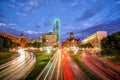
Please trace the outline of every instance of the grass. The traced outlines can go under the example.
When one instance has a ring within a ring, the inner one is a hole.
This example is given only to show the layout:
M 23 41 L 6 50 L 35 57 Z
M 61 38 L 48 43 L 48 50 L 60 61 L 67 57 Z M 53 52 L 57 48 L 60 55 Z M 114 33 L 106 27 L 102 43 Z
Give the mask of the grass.
M 120 65 L 120 56 L 112 58 L 109 59 L 109 60 L 114 63 L 118 65 Z
M 36 79 L 40 73 L 44 68 L 47 64 L 51 57 L 54 55 L 55 51 L 52 51 L 50 55 L 48 57 L 48 53 L 47 55 L 45 51 L 33 50 L 35 51 L 31 51 L 37 56 L 37 58 L 35 66 L 31 72 L 26 78 L 25 80 L 36 80 Z
M 91 80 L 95 80 L 94 75 L 90 73 L 90 70 L 89 72 L 85 65 L 81 62 L 80 57 L 81 59 L 81 53 L 83 52 L 79 51 L 78 50 L 78 54 L 74 54 L 73 51 L 69 51 L 70 55 L 69 53 L 70 56 L 78 65 L 85 73 Z
M 110 55 L 99 55 L 105 58 L 113 63 L 118 64 L 116 65 L 120 65 L 120 56 Z
M 12 59 L 12 56 L 13 58 L 16 54 L 13 52 L 0 52 L 0 65 Z

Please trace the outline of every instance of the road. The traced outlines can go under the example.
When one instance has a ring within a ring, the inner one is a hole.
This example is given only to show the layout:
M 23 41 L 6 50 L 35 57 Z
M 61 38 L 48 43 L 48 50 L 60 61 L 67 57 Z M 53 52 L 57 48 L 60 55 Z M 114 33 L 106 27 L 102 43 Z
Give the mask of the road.
M 120 80 L 120 66 L 114 64 L 110 62 L 105 59 L 101 58 L 101 57 L 96 55 L 95 52 L 92 52 L 92 53 L 89 51 L 83 51 L 81 61 L 82 59 L 82 61 L 88 68 L 89 70 L 90 68 L 91 72 L 98 76 L 98 79 L 102 80 L 100 79 L 105 80 Z
M 18 52 L 20 55 L 16 58 L 13 60 L 6 63 L 2 65 L 0 65 L 0 80 L 21 80 L 25 79 L 25 78 L 30 72 L 34 66 L 34 65 L 36 61 L 36 57 L 33 53 L 25 51 L 23 50 L 25 49 L 19 49 Z
M 61 80 L 61 70 L 60 72 L 61 66 L 61 51 L 59 48 L 54 55 L 50 60 L 43 70 L 38 77 L 37 80 Z
M 89 79 L 86 75 L 85 73 L 84 75 L 84 73 L 80 68 L 71 58 L 71 56 L 70 58 L 68 54 L 70 54 L 66 52 L 68 51 L 63 50 L 62 53 L 62 66 L 63 76 L 63 80 L 89 80 Z

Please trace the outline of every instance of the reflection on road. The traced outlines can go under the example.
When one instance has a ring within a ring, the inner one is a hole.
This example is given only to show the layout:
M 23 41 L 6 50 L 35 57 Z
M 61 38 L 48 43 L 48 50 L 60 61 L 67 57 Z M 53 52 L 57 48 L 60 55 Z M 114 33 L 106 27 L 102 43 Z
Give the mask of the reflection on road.
M 18 52 L 20 54 L 19 57 L 18 57 L 13 60 L 6 63 L 2 65 L 0 65 L 0 79 L 6 80 L 10 80 L 8 79 L 13 80 L 17 80 L 20 79 L 18 80 L 24 79 L 25 79 L 25 78 L 30 72 L 34 66 L 34 65 L 36 61 L 36 56 L 32 53 L 30 53 L 26 51 L 23 50 L 25 49 L 19 49 Z

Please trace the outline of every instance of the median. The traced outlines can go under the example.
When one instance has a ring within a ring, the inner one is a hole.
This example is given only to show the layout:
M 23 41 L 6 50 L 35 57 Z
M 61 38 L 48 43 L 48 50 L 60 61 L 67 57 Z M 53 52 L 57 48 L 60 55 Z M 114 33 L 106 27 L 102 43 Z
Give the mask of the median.
M 19 55 L 15 52 L 0 52 L 0 65 L 12 60 L 18 56 Z
M 44 49 L 43 51 L 37 50 L 33 50 L 29 52 L 33 52 L 36 56 L 37 58 L 35 66 L 28 76 L 27 76 L 25 80 L 36 80 L 36 79 L 44 68 L 47 64 L 48 62 L 52 57 L 56 51 L 51 51 L 48 55 Z
M 78 51 L 78 53 L 77 54 L 73 54 L 75 53 L 71 50 L 69 51 L 68 51 L 70 56 L 78 65 L 84 72 L 91 80 L 94 80 L 95 79 L 93 74 L 91 74 L 89 70 L 87 68 L 81 61 L 80 58 L 81 60 L 81 55 L 82 51 Z

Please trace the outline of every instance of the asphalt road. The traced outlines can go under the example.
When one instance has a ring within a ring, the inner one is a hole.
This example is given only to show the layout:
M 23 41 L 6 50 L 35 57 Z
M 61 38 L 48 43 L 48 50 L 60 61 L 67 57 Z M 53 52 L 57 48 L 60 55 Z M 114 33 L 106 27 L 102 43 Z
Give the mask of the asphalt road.
M 25 51 L 23 50 L 25 49 L 19 49 L 18 53 L 20 54 L 18 57 L 13 60 L 6 63 L 2 65 L 0 65 L 0 80 L 24 80 L 25 78 L 30 72 L 34 66 L 34 65 L 36 61 L 36 57 L 33 53 Z
M 89 79 L 86 75 L 71 58 L 72 57 L 69 57 L 68 53 L 64 50 L 60 51 L 62 50 L 58 50 L 51 59 L 43 70 L 38 77 L 37 80 L 89 80 Z
M 54 55 L 50 60 L 43 70 L 38 77 L 37 80 L 60 80 L 61 78 L 60 74 L 61 75 L 60 69 L 61 65 L 61 51 L 59 48 Z
M 63 80 L 89 80 L 89 78 L 87 76 L 80 68 L 71 58 L 71 56 L 70 58 L 68 54 L 70 54 L 66 52 L 68 51 L 63 50 L 62 53 L 62 66 L 63 76 Z
M 110 62 L 105 59 L 101 58 L 101 57 L 96 55 L 95 52 L 92 52 L 92 53 L 89 51 L 83 51 L 81 60 L 82 60 L 83 63 L 90 69 L 92 73 L 96 74 L 98 77 L 98 79 L 102 80 L 100 79 L 105 80 L 120 80 L 120 66 L 114 64 Z

